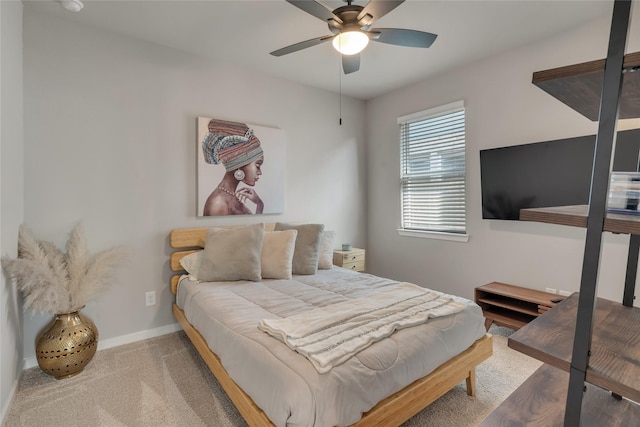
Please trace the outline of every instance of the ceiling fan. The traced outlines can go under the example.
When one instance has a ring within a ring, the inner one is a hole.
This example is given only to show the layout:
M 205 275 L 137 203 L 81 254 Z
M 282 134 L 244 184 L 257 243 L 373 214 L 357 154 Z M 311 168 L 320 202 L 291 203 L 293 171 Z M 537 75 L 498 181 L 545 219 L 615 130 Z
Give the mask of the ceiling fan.
M 327 41 L 331 40 L 334 47 L 342 56 L 342 66 L 345 74 L 356 72 L 360 67 L 360 53 L 367 45 L 370 40 L 388 44 L 403 46 L 429 48 L 438 35 L 431 33 L 409 29 L 383 28 L 369 29 L 373 23 L 400 5 L 404 0 L 395 1 L 377 0 L 370 0 L 365 6 L 353 5 L 353 0 L 343 0 L 348 4 L 332 10 L 314 0 L 285 0 L 289 3 L 327 23 L 331 35 L 323 36 L 304 41 L 270 52 L 270 54 L 278 57 L 320 44 Z

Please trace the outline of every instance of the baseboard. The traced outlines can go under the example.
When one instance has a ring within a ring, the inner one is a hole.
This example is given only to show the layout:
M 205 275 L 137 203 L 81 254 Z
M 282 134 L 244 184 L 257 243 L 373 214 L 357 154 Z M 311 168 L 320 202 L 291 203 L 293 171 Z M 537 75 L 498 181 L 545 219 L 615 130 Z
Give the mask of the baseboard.
M 22 372 L 14 381 L 10 392 L 8 397 L 5 402 L 4 406 L 0 410 L 0 426 L 5 426 L 5 418 L 7 417 L 10 408 L 14 400 L 16 395 L 19 382 Z
M 182 329 L 178 323 L 173 323 L 173 324 L 129 334 L 111 338 L 98 340 L 98 351 L 147 339 L 153 338 L 178 331 Z M 23 369 L 27 369 L 38 366 L 36 357 L 32 356 L 24 359 Z

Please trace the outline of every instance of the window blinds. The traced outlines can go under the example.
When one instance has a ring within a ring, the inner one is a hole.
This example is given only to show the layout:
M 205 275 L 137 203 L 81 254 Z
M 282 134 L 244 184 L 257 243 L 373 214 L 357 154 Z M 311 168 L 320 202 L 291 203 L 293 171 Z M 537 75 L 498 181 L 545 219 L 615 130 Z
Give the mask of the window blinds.
M 431 110 L 397 119 L 400 125 L 402 216 L 402 228 L 408 230 L 429 231 L 466 234 L 465 160 L 465 110 L 461 101 L 435 110 Z

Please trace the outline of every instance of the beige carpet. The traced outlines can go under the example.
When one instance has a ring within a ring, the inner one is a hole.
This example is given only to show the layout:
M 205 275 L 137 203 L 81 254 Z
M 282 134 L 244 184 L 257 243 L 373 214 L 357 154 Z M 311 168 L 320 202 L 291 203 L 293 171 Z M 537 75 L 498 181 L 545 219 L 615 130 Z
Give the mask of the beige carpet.
M 46 375 L 36 367 L 25 371 L 20 381 L 17 393 L 6 419 L 6 427 L 39 427 L 76 426 L 80 427 L 161 426 L 198 426 L 237 427 L 246 425 L 182 331 L 116 348 L 99 351 L 84 372 L 74 377 L 58 381 Z M 475 398 L 467 396 L 464 382 L 404 424 L 405 427 L 475 426 L 486 416 L 538 367 L 540 363 L 507 347 L 508 329 L 492 327 L 490 331 L 494 336 L 494 355 L 476 369 L 478 392 Z

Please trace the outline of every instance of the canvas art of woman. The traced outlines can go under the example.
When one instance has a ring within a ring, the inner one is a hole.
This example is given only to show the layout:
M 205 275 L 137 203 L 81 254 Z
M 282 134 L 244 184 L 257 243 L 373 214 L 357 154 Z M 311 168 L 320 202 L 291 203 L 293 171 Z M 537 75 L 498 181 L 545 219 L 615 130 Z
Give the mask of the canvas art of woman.
M 212 119 L 208 125 L 208 132 L 202 141 L 202 149 L 206 163 L 216 165 L 222 164 L 225 169 L 224 176 L 208 197 L 203 207 L 203 216 L 260 214 L 264 211 L 264 203 L 254 188 L 262 173 L 261 168 L 264 161 L 264 154 L 260 141 L 246 124 Z M 242 182 L 246 185 L 238 188 Z

